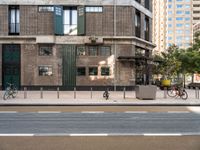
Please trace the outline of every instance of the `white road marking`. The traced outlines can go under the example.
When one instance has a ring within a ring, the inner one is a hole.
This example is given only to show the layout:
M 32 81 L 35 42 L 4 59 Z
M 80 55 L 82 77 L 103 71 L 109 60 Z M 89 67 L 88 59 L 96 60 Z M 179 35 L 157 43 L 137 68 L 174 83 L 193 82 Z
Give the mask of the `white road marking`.
M 126 111 L 123 113 L 149 113 L 146 111 Z
M 0 111 L 0 113 L 19 113 L 16 111 Z
M 108 136 L 108 134 L 68 134 L 71 136 Z
M 191 113 L 188 111 L 168 111 L 168 113 Z
M 146 133 L 142 135 L 146 136 L 182 136 L 182 134 L 180 133 Z
M 0 138 L 1 137 L 5 136 L 3 137 L 7 136 L 5 137 L 10 137 L 21 136 L 19 137 L 24 136 L 34 136 L 34 134 L 0 134 Z
M 80 113 L 104 113 L 104 111 L 83 111 Z
M 38 113 L 61 113 L 61 111 L 38 111 Z

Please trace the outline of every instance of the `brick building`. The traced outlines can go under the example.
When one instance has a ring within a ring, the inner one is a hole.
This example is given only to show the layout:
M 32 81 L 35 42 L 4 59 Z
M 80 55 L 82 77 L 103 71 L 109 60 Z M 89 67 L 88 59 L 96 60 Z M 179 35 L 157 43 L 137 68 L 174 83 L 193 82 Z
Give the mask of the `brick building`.
M 81 0 L 43 0 L 39 1 L 35 0 L 2 0 L 0 6 L 0 87 L 4 89 L 7 82 L 15 83 L 19 88 L 28 87 L 38 87 L 42 86 L 53 87 L 59 86 L 64 88 L 77 86 L 78 87 L 102 87 L 107 86 L 118 87 L 125 86 L 132 87 L 137 84 L 150 83 L 151 79 L 151 56 L 154 46 L 152 43 L 152 22 L 151 1 L 147 0 L 93 0 L 89 1 Z

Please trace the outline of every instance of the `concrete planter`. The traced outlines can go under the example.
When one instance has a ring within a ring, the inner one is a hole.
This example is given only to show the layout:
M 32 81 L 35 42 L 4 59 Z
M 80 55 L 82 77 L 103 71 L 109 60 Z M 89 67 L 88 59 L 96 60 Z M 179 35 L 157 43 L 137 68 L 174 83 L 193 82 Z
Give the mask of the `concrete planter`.
M 146 100 L 154 100 L 156 99 L 156 95 L 157 87 L 153 85 L 139 85 L 141 86 L 137 86 L 135 90 L 136 92 L 136 98 Z

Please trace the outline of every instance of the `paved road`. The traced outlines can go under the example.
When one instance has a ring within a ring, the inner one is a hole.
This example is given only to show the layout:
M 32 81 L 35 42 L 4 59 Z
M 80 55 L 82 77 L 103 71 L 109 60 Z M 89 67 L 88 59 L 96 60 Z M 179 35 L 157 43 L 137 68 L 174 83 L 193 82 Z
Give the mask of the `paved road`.
M 47 112 L 33 113 L 5 113 L 1 112 L 0 117 L 0 134 L 30 134 L 43 135 L 47 134 L 56 135 L 68 135 L 75 136 L 78 134 L 84 134 L 111 135 L 158 135 L 164 135 L 162 134 L 171 135 L 200 135 L 200 114 L 184 112 L 180 113 L 179 112 L 175 113 L 154 113 L 138 112 L 116 113 L 90 112 L 76 113 L 66 112 L 62 113 L 56 112 L 51 113 Z

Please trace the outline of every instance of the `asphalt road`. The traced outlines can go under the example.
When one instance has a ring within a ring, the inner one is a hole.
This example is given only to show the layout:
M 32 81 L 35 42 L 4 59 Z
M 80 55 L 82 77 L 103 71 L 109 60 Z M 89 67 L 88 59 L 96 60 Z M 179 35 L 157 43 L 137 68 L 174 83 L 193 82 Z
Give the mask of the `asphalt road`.
M 139 112 L 116 113 L 98 112 L 84 112 L 80 113 L 78 112 L 74 113 L 70 112 L 47 112 L 29 113 L 1 112 L 0 117 L 0 134 L 32 134 L 41 136 L 45 135 L 52 136 L 60 136 L 65 135 L 74 136 L 82 134 L 84 135 L 91 134 L 99 136 L 103 136 L 108 135 L 112 136 L 125 135 L 148 135 L 146 136 L 163 135 L 200 135 L 200 114 L 196 113 L 190 113 L 186 112 L 178 113 L 171 113 L 163 112 L 161 113 L 157 112 L 153 113 Z

